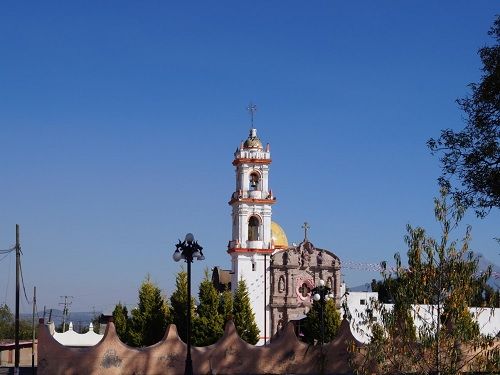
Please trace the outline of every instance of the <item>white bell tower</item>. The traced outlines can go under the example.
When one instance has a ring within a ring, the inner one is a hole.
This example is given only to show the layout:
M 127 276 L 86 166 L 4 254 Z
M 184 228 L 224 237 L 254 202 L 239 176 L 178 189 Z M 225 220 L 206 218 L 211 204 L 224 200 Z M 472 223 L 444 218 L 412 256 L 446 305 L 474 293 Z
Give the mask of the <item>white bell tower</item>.
M 233 164 L 236 172 L 236 187 L 229 202 L 232 208 L 232 238 L 228 245 L 228 252 L 231 256 L 232 266 L 232 278 L 231 282 L 233 293 L 240 279 L 245 280 L 249 291 L 250 300 L 260 332 L 260 340 L 256 345 L 262 345 L 270 339 L 270 314 L 269 309 L 270 285 L 269 270 L 270 256 L 274 251 L 274 245 L 272 240 L 271 227 L 272 206 L 276 201 L 268 182 L 271 160 L 269 143 L 264 150 L 252 122 L 252 128 L 246 141 L 242 142 L 235 152 Z M 254 106 L 249 108 L 253 116 Z

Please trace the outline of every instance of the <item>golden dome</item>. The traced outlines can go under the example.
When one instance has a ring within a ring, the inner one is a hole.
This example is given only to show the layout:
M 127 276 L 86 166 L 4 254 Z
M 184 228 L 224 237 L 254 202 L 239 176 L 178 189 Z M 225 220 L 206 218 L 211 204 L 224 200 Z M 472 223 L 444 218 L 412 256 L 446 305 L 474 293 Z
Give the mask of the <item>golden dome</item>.
M 246 148 L 254 148 L 263 149 L 262 144 L 260 140 L 257 135 L 257 129 L 253 128 L 251 130 L 250 128 L 250 133 L 247 139 L 244 143 L 243 147 Z
M 281 249 L 288 248 L 288 242 L 286 234 L 282 227 L 278 224 L 272 220 L 271 225 L 271 237 L 275 248 L 277 249 Z
M 244 148 L 254 148 L 263 149 L 262 144 L 259 138 L 257 137 L 249 137 L 244 143 Z

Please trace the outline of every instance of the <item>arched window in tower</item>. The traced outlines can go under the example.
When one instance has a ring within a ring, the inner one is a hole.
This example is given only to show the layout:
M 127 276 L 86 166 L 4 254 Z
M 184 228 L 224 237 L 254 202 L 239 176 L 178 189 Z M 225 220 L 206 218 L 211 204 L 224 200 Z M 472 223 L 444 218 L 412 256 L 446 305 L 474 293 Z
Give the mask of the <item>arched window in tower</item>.
M 248 223 L 248 240 L 251 241 L 258 241 L 259 239 L 259 231 L 260 223 L 259 219 L 255 216 L 251 216 Z
M 258 173 L 257 172 L 253 172 L 250 174 L 249 189 L 250 191 L 260 190 L 259 184 L 260 180 L 260 177 Z

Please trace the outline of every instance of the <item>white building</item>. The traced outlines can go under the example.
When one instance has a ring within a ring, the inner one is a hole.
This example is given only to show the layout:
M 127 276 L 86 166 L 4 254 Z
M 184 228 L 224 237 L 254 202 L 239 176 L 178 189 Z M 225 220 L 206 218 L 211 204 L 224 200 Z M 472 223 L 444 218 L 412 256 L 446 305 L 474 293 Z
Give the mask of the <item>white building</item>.
M 49 322 L 49 332 L 53 335 L 54 339 L 64 346 L 79 347 L 87 347 L 96 345 L 103 339 L 104 335 L 102 334 L 98 334 L 93 331 L 93 325 L 94 324 L 90 323 L 88 332 L 81 334 L 74 331 L 72 322 L 70 322 L 68 330 L 62 333 L 55 331 L 55 327 L 54 322 Z
M 246 282 L 249 292 L 250 301 L 254 311 L 258 327 L 261 333 L 261 339 L 257 345 L 261 345 L 270 338 L 270 320 L 268 304 L 269 288 L 269 256 L 274 252 L 275 248 L 272 237 L 272 206 L 275 202 L 275 198 L 269 186 L 269 167 L 271 163 L 270 147 L 268 143 L 264 149 L 255 129 L 251 129 L 247 140 L 241 143 L 234 154 L 234 164 L 236 174 L 235 189 L 229 202 L 232 208 L 232 237 L 228 245 L 228 252 L 231 257 L 231 271 L 232 275 L 231 284 L 233 292 L 237 287 L 238 281 L 242 279 Z
M 373 309 L 372 303 L 378 300 L 378 292 L 349 292 L 343 296 L 342 303 L 346 303 L 348 309 L 351 317 L 350 325 L 352 333 L 357 340 L 364 343 L 368 343 L 371 338 L 371 333 L 370 324 L 366 321 L 368 309 L 371 309 L 372 319 L 380 322 L 381 318 L 379 309 Z M 471 307 L 469 309 L 471 316 L 478 324 L 481 335 L 496 336 L 500 333 L 500 309 Z M 417 330 L 424 325 L 429 326 L 430 322 L 436 322 L 438 314 L 437 306 L 433 305 L 412 305 L 412 317 Z M 393 310 L 394 304 L 382 304 L 382 308 L 389 312 Z

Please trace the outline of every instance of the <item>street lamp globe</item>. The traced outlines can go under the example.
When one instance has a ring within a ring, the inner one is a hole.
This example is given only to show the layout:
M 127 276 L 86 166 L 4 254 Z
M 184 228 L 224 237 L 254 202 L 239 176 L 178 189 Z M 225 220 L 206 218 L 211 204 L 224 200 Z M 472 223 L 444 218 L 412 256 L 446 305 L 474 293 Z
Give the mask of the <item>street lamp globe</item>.
M 182 254 L 180 250 L 176 249 L 174 253 L 173 254 L 173 259 L 175 262 L 179 262 L 182 258 Z
M 191 233 L 187 233 L 185 237 L 185 241 L 189 243 L 192 243 L 194 240 L 194 235 Z

